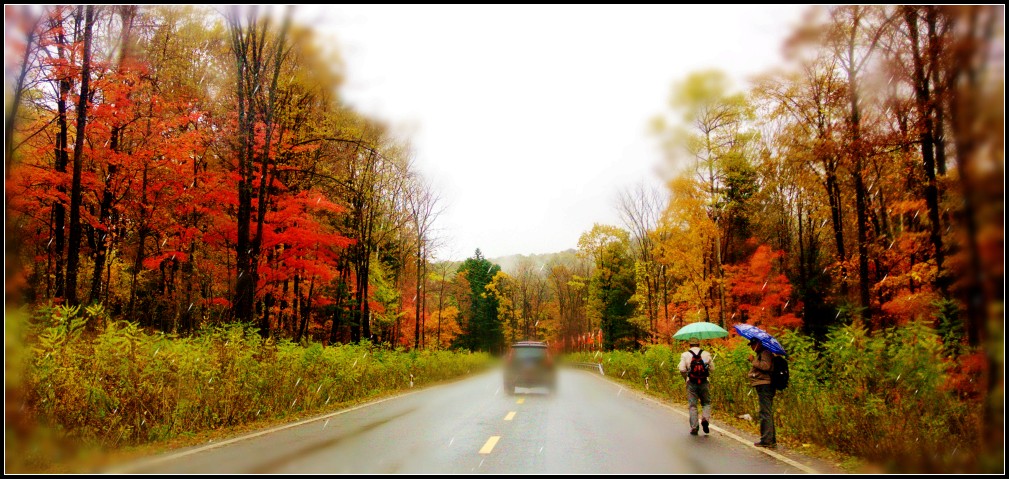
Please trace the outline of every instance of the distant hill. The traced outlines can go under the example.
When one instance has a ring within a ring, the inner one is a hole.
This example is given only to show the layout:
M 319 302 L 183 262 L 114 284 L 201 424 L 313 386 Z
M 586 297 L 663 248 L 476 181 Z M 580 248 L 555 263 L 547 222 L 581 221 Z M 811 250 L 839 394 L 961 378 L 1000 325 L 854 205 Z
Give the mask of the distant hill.
M 569 249 L 564 251 L 552 253 L 524 255 L 518 254 L 495 258 L 489 258 L 490 261 L 501 266 L 502 270 L 510 275 L 516 274 L 521 263 L 525 261 L 531 262 L 534 268 L 539 269 L 545 265 L 549 264 L 554 259 L 560 260 L 572 258 L 576 255 L 577 251 L 574 249 Z
M 572 262 L 576 260 L 577 254 L 577 250 L 573 249 L 569 249 L 561 252 L 538 254 L 525 255 L 519 254 L 511 255 L 495 258 L 488 258 L 489 261 L 500 266 L 502 270 L 510 275 L 514 275 L 518 273 L 520 265 L 528 261 L 534 269 L 539 270 L 546 265 L 555 260 Z M 446 262 L 450 275 L 454 273 L 461 266 L 462 261 L 439 261 L 433 266 L 433 270 L 439 271 L 446 267 Z

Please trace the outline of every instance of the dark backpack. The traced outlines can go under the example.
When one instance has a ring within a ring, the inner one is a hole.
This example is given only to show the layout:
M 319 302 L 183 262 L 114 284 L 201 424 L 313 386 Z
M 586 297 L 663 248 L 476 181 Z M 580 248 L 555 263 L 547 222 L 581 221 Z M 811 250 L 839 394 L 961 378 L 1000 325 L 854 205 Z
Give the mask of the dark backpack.
M 773 369 L 771 373 L 771 384 L 775 390 L 783 390 L 787 388 L 789 379 L 789 372 L 788 361 L 783 356 L 773 355 L 772 360 Z
M 702 350 L 696 354 L 692 351 L 688 351 L 693 356 L 689 365 L 688 372 L 688 380 L 696 384 L 700 384 L 707 380 L 709 374 L 707 365 L 703 360 L 701 356 Z

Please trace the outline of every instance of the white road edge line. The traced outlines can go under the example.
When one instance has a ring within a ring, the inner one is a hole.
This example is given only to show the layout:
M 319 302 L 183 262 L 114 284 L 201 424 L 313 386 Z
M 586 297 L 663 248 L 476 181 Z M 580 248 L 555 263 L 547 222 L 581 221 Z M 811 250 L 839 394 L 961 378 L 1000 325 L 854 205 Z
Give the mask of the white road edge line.
M 263 430 L 257 432 L 188 450 L 156 457 L 129 464 L 111 468 L 99 473 L 118 474 L 131 473 L 130 471 L 147 468 L 165 462 L 246 440 L 283 430 L 330 418 L 364 408 L 432 389 L 444 384 L 437 384 L 430 387 L 380 399 L 346 409 L 344 409 L 320 416 Z M 477 376 L 467 376 L 463 380 Z
M 822 474 L 810 467 L 793 460 L 769 449 L 765 448 L 757 448 L 753 446 L 751 442 L 723 429 L 710 424 L 709 428 L 719 432 L 749 447 L 753 447 L 759 451 L 800 470 L 806 473 L 813 474 Z M 631 392 L 644 399 L 669 409 L 685 417 L 689 417 L 689 414 L 673 406 L 651 397 L 636 390 L 631 390 Z M 598 379 L 610 382 L 615 382 L 593 375 L 588 375 Z

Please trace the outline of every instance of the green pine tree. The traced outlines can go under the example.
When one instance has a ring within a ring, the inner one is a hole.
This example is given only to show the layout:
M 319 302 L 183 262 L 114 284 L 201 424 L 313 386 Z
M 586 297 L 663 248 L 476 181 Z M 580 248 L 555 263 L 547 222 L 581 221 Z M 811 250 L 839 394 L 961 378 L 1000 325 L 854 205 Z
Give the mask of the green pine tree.
M 477 351 L 500 352 L 504 346 L 504 336 L 501 322 L 498 316 L 498 301 L 492 294 L 488 294 L 486 287 L 492 280 L 495 274 L 501 269 L 499 265 L 492 263 L 482 256 L 481 250 L 477 249 L 474 256 L 465 260 L 458 270 L 461 274 L 464 271 L 470 285 L 470 310 L 466 313 L 469 317 L 461 334 L 457 337 L 455 346 Z

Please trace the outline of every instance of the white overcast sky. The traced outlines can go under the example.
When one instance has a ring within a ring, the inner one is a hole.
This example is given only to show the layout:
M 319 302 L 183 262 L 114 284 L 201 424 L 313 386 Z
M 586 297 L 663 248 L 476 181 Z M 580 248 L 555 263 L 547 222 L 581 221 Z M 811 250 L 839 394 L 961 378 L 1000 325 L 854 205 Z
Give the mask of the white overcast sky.
M 720 68 L 743 87 L 748 77 L 781 63 L 781 44 L 808 7 L 786 6 L 371 6 L 338 5 L 322 7 L 300 6 L 294 15 L 334 42 L 345 61 L 347 77 L 341 95 L 357 110 L 383 120 L 411 139 L 416 165 L 438 190 L 444 209 L 434 225 L 444 245 L 435 255 L 440 259 L 463 259 L 479 247 L 487 257 L 554 252 L 576 247 L 578 236 L 596 223 L 621 224 L 615 208 L 618 191 L 640 182 L 664 188 L 657 170 L 665 160 L 648 130 L 649 120 L 665 110 L 672 84 L 696 69 Z

